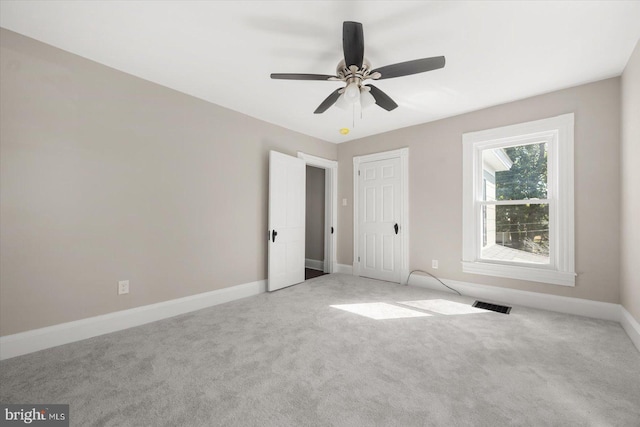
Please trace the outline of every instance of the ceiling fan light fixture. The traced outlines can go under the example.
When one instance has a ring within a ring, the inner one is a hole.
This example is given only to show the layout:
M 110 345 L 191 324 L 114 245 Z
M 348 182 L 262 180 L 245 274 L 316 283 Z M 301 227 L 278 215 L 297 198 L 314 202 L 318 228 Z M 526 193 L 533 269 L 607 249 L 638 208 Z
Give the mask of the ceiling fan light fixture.
M 368 89 L 369 88 L 362 87 L 360 91 L 360 103 L 362 108 L 364 109 L 369 107 L 375 104 L 376 103 L 375 98 L 371 94 Z
M 354 103 L 358 102 L 360 98 L 360 90 L 359 86 L 357 82 L 350 82 L 345 89 L 344 96 L 347 100 L 353 104 Z
M 345 98 L 345 94 L 343 93 L 337 100 L 335 104 L 334 105 L 344 110 L 351 110 L 353 103 L 347 99 Z

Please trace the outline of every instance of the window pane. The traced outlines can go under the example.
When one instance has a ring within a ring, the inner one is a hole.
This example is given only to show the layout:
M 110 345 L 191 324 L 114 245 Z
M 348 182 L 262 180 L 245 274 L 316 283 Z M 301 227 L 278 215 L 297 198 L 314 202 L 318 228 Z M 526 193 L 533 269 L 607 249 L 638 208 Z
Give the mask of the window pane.
M 524 205 L 484 205 L 482 213 L 483 244 L 480 255 L 484 259 L 541 264 L 549 264 L 549 204 L 526 204 Z
M 483 180 L 485 184 L 483 191 L 484 201 L 504 200 L 514 200 L 547 199 L 547 143 L 537 143 L 504 148 L 488 149 L 482 151 L 483 169 Z

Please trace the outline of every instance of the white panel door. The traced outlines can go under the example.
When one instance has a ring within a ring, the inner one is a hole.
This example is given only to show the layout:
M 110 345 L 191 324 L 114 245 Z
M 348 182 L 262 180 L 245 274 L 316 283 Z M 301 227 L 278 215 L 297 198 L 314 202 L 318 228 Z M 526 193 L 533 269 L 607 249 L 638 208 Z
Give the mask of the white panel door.
M 270 150 L 269 165 L 269 214 L 268 273 L 268 290 L 272 291 L 296 284 L 304 281 L 305 227 L 305 200 L 306 164 L 304 160 Z
M 401 215 L 401 181 L 400 158 L 393 158 L 384 160 L 360 163 L 358 190 L 359 241 L 360 275 L 366 277 L 395 282 L 400 282 L 401 257 L 400 221 Z

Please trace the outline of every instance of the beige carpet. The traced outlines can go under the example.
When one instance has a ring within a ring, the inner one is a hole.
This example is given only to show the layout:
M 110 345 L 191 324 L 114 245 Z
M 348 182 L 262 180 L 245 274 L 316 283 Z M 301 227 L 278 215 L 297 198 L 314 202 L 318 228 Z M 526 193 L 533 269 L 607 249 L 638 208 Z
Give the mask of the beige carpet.
M 202 310 L 198 312 L 0 362 L 0 401 L 4 403 L 69 403 L 73 426 L 580 426 L 638 426 L 640 418 L 640 354 L 617 323 L 517 307 L 508 315 L 467 309 L 472 299 L 333 273 L 293 287 Z

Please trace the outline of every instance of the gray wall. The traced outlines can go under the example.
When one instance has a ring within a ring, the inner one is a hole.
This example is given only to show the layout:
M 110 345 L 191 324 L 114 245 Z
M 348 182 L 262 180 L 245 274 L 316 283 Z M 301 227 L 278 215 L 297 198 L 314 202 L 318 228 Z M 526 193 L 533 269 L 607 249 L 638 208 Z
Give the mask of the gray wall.
M 619 303 L 619 223 L 620 200 L 619 179 L 620 155 L 620 78 L 612 78 L 458 116 L 345 143 L 338 145 L 339 171 L 339 197 L 348 199 L 348 207 L 338 206 L 338 263 L 352 265 L 353 202 L 352 157 L 409 146 L 410 269 L 430 270 L 431 259 L 439 259 L 440 269 L 431 271 L 444 278 L 490 285 L 615 303 Z M 578 275 L 575 288 L 462 273 L 462 133 L 470 132 L 551 117 L 570 112 L 575 113 L 575 193 L 576 267 Z
M 320 261 L 324 261 L 325 194 L 325 170 L 307 165 L 306 172 L 306 211 L 305 258 Z
M 266 279 L 268 152 L 271 148 L 292 155 L 299 151 L 330 159 L 337 159 L 337 146 L 281 128 L 125 74 L 3 29 L 0 35 L 1 92 L 0 179 L 1 208 L 0 241 L 0 335 L 5 335 L 240 284 Z M 131 279 L 131 294 L 117 296 L 117 280 Z
M 636 320 L 640 322 L 640 279 L 637 268 L 640 261 L 640 41 L 636 46 L 622 76 L 622 135 L 621 158 L 621 302 L 628 312 L 634 316 Z
M 639 48 L 635 50 L 622 79 L 609 79 L 335 146 L 249 117 L 105 67 L 5 30 L 0 31 L 0 76 L 0 336 L 263 279 L 266 275 L 268 152 L 271 148 L 292 155 L 299 151 L 339 161 L 339 199 L 348 198 L 348 207 L 339 206 L 338 263 L 352 264 L 352 156 L 410 146 L 411 268 L 429 268 L 431 259 L 440 259 L 439 277 L 616 303 L 620 302 L 640 320 L 640 284 L 631 270 L 638 258 L 640 199 L 638 192 L 640 147 Z M 461 134 L 568 113 L 576 113 L 576 267 L 579 274 L 575 288 L 461 273 Z M 131 295 L 116 296 L 117 280 L 131 279 Z M 624 140 L 620 147 L 620 122 Z

